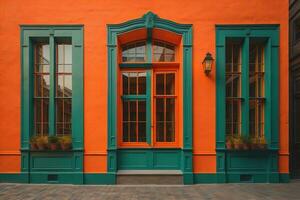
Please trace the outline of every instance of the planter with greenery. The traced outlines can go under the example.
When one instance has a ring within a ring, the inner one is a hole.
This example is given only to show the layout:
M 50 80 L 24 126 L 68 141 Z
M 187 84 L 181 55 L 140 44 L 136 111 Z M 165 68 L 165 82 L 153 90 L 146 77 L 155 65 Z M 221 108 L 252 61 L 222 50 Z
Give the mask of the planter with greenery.
M 32 136 L 30 139 L 30 149 L 33 150 L 37 150 L 38 149 L 37 144 L 37 136 Z
M 48 137 L 49 149 L 54 151 L 58 149 L 60 145 L 59 144 L 59 138 L 56 136 L 50 136 Z
M 37 143 L 38 150 L 43 150 L 47 149 L 48 145 L 48 136 L 37 136 L 36 141 L 36 145 Z
M 68 135 L 64 135 L 66 136 L 63 136 L 59 138 L 60 144 L 62 150 L 70 150 L 72 146 L 72 137 Z

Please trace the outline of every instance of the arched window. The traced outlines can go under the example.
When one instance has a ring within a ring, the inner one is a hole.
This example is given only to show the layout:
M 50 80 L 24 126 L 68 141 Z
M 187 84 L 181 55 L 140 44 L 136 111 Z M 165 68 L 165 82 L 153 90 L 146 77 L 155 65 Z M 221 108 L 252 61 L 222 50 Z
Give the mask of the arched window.
M 147 46 L 146 41 L 133 41 L 135 42 L 130 42 L 126 44 L 122 45 L 122 62 L 126 63 L 137 62 L 145 62 L 147 61 Z M 152 55 L 152 62 L 175 62 L 175 55 L 176 45 L 163 41 L 158 40 L 154 40 L 151 44 L 151 48 L 149 49 L 148 50 L 153 51 L 149 54 Z

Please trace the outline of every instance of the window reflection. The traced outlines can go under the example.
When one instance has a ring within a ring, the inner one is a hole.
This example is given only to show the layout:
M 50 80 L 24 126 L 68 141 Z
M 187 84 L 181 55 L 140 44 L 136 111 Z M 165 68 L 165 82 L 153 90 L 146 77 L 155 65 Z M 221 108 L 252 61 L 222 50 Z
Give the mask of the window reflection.
M 71 134 L 72 118 L 72 98 L 71 100 L 72 94 L 72 45 L 69 43 L 58 43 L 56 46 L 56 131 L 57 135 L 62 135 Z
M 226 61 L 225 69 L 226 73 L 225 78 L 226 76 L 226 135 L 239 135 L 241 127 L 241 98 L 240 100 L 241 94 L 241 63 L 242 65 L 241 56 L 241 41 L 232 41 L 228 40 L 226 43 L 226 58 L 225 63 Z
M 122 48 L 122 61 L 125 62 L 145 62 L 146 58 L 146 45 L 145 41 L 140 41 L 142 42 L 137 42 L 129 44 L 124 45 Z
M 154 62 L 174 62 L 175 60 L 175 46 L 167 43 L 166 42 L 158 41 L 154 41 L 153 44 L 153 58 Z
M 50 64 L 49 59 L 50 57 L 49 44 L 45 43 L 35 43 L 34 46 L 34 103 L 34 133 L 37 135 L 47 135 L 49 128 L 48 122 L 49 112 L 49 102 L 50 80 L 49 68 Z

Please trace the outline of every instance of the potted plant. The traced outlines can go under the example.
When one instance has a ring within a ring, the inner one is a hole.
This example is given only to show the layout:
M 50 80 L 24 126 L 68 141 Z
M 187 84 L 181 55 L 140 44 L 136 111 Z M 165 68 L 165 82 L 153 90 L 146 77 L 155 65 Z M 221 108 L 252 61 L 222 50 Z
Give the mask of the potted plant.
M 243 141 L 241 136 L 239 135 L 235 137 L 233 141 L 234 149 L 239 150 L 243 148 Z
M 60 137 L 60 145 L 62 150 L 67 150 L 71 149 L 72 141 L 72 140 L 71 136 L 67 135 Z
M 259 138 L 259 142 L 258 145 L 259 149 L 266 149 L 267 148 L 267 144 L 265 139 L 266 138 L 263 137 Z
M 49 148 L 54 151 L 55 150 L 57 150 L 59 145 L 59 140 L 57 136 L 49 136 L 48 138 Z
M 47 148 L 48 144 L 48 137 L 46 136 L 38 136 L 36 139 L 36 143 L 39 150 L 45 150 Z
M 251 149 L 255 150 L 258 149 L 259 149 L 259 139 L 256 137 L 255 137 L 251 139 L 251 144 L 250 145 Z
M 234 145 L 234 140 L 233 136 L 229 135 L 231 136 L 227 136 L 226 139 L 226 148 L 229 149 L 233 149 Z
M 249 148 L 250 144 L 250 140 L 249 137 L 243 136 L 241 137 L 242 143 L 242 149 L 245 150 L 249 150 L 250 146 Z
M 30 142 L 31 150 L 37 150 L 38 149 L 37 144 L 37 136 L 33 136 L 30 138 Z

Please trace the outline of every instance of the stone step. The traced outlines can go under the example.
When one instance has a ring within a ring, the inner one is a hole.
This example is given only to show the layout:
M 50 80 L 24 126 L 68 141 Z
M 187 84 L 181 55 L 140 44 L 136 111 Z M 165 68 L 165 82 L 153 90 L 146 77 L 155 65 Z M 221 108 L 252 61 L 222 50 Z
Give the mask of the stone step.
M 124 185 L 137 185 L 146 184 L 165 185 L 181 185 L 183 184 L 183 180 L 182 173 L 180 170 L 119 170 L 117 173 L 117 184 Z

